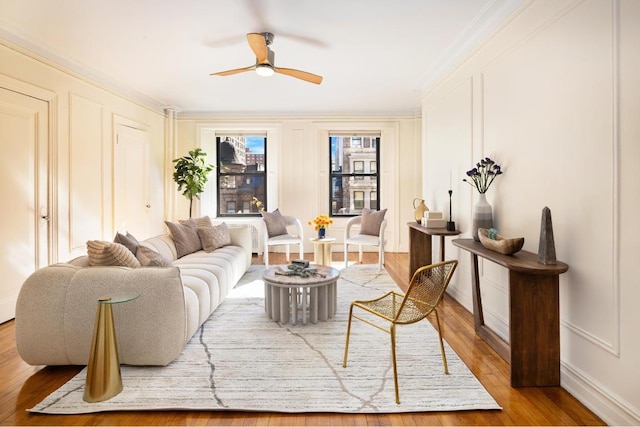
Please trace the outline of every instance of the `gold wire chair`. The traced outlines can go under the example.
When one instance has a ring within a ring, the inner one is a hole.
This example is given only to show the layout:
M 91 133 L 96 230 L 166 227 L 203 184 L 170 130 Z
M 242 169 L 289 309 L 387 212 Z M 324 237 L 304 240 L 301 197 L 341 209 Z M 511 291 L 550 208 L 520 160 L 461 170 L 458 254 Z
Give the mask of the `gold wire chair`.
M 396 404 L 400 403 L 399 395 L 396 356 L 396 325 L 415 323 L 423 319 L 433 312 L 435 313 L 445 374 L 449 373 L 445 354 L 437 308 L 457 266 L 458 260 L 451 260 L 422 267 L 415 271 L 405 295 L 391 291 L 376 299 L 370 300 L 356 300 L 351 303 L 346 338 L 343 367 L 347 367 L 347 361 L 352 318 L 356 318 L 381 330 L 391 335 L 391 353 L 393 365 Z M 387 329 L 367 319 L 353 314 L 354 306 L 390 322 L 389 328 Z

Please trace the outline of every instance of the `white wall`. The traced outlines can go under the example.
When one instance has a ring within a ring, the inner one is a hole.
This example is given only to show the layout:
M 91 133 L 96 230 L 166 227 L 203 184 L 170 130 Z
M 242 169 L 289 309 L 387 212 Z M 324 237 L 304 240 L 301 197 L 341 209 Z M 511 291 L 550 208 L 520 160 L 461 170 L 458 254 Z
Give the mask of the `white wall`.
M 332 130 L 378 130 L 382 131 L 380 168 L 381 178 L 380 203 L 382 208 L 388 208 L 387 216 L 389 223 L 386 235 L 387 240 L 386 251 L 405 253 L 408 249 L 408 232 L 406 224 L 413 216 L 412 199 L 421 195 L 420 132 L 420 118 L 410 117 L 331 117 L 299 118 L 290 117 L 248 118 L 191 117 L 185 114 L 178 119 L 178 156 L 184 155 L 187 151 L 205 143 L 203 134 L 239 130 L 262 130 L 268 132 L 268 205 L 270 210 L 277 208 L 285 214 L 297 217 L 303 224 L 305 236 L 305 252 L 313 252 L 313 247 L 308 238 L 312 237 L 314 232 L 306 223 L 320 213 L 329 213 L 329 195 L 328 132 Z M 173 216 L 182 219 L 188 211 L 187 200 L 176 192 L 175 197 Z M 337 238 L 338 243 L 342 242 L 345 220 L 340 218 L 328 231 L 328 235 Z M 334 251 L 341 251 L 341 245 L 336 244 Z
M 462 182 L 465 172 L 484 156 L 492 156 L 505 170 L 486 195 L 493 206 L 495 227 L 505 236 L 525 236 L 525 250 L 537 253 L 542 208 L 548 206 L 552 213 L 557 258 L 570 266 L 569 271 L 560 276 L 561 320 L 561 385 L 610 424 L 640 424 L 640 364 L 640 341 L 636 330 L 640 322 L 637 254 L 640 248 L 637 223 L 640 146 L 640 29 L 640 4 L 637 0 L 530 1 L 492 38 L 423 98 L 423 128 L 424 196 L 429 206 L 442 207 L 446 202 L 446 190 L 452 175 L 454 198 L 454 219 L 466 236 L 470 236 L 470 215 L 478 193 Z M 482 296 L 487 324 L 504 337 L 508 337 L 508 277 L 505 269 L 487 261 L 481 265 Z M 447 252 L 462 262 L 449 293 L 471 310 L 470 255 L 448 243 Z
M 84 243 L 90 239 L 112 240 L 116 229 L 114 214 L 120 200 L 114 200 L 113 183 L 114 174 L 121 172 L 113 161 L 115 125 L 120 122 L 143 130 L 148 134 L 149 150 L 149 185 L 153 190 L 150 195 L 150 235 L 159 234 L 164 230 L 162 221 L 165 217 L 165 183 L 167 179 L 165 161 L 165 121 L 163 112 L 149 109 L 117 95 L 36 56 L 0 40 L 0 83 L 10 89 L 31 95 L 35 93 L 47 93 L 51 111 L 50 116 L 50 212 L 53 242 L 51 262 L 64 261 L 81 254 L 85 253 Z M 151 236 L 136 235 L 136 230 L 128 230 L 141 239 Z

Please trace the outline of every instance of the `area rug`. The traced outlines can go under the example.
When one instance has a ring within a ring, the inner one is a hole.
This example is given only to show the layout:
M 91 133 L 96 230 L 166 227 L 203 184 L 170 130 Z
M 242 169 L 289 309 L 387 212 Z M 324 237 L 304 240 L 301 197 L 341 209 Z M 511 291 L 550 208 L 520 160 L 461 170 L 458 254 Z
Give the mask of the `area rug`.
M 395 404 L 389 335 L 354 319 L 347 368 L 342 366 L 349 307 L 351 300 L 372 298 L 397 287 L 388 274 L 373 265 L 355 265 L 342 270 L 338 285 L 337 315 L 325 322 L 282 325 L 267 318 L 264 307 L 264 285 L 261 280 L 262 266 L 253 266 L 221 305 L 194 335 L 179 358 L 166 367 L 143 367 L 121 366 L 124 391 L 107 401 L 88 404 L 82 400 L 86 369 L 29 411 L 38 413 L 73 414 L 112 411 L 167 410 L 251 411 L 287 412 L 384 413 L 502 409 L 447 344 L 446 349 L 450 374 L 444 375 L 436 331 L 428 321 L 398 327 L 397 336 L 398 367 L 401 404 Z

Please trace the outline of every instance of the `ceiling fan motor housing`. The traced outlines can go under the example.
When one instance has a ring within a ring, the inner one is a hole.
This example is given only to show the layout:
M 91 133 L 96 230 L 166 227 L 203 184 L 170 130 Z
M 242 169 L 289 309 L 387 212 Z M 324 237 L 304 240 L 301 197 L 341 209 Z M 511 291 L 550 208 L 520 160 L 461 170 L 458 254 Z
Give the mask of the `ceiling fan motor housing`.
M 272 33 L 268 32 L 261 33 L 264 37 L 266 45 L 270 45 L 273 42 L 274 36 Z

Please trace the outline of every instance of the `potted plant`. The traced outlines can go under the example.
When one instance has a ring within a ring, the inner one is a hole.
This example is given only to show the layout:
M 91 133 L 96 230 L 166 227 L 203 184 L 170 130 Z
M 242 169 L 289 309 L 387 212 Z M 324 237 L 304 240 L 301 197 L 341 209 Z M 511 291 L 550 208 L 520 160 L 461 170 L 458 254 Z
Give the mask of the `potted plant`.
M 178 185 L 178 191 L 182 191 L 182 194 L 189 199 L 190 203 L 189 210 L 189 217 L 192 217 L 193 198 L 200 198 L 200 195 L 204 190 L 208 177 L 214 166 L 205 162 L 206 153 L 200 148 L 196 148 L 195 150 L 189 151 L 188 155 L 173 160 L 175 171 L 173 175 L 173 179 Z

